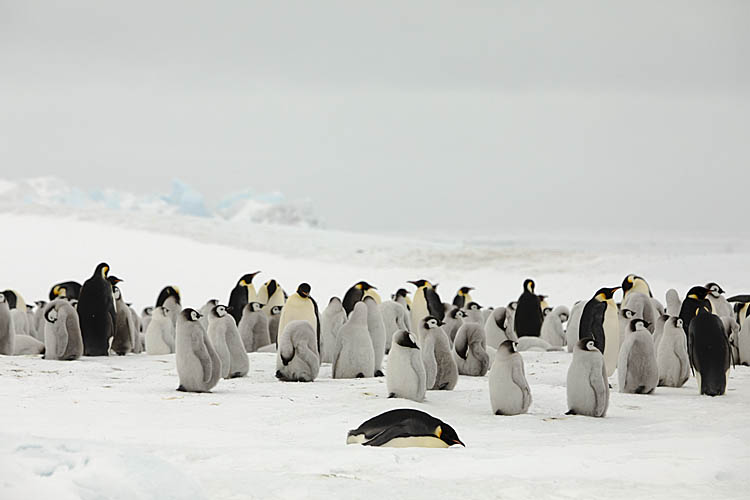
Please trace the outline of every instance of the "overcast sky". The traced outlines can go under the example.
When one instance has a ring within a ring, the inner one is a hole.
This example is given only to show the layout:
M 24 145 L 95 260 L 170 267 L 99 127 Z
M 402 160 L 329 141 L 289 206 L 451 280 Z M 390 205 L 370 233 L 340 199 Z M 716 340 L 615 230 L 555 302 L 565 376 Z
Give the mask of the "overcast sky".
M 609 223 L 652 228 L 734 227 L 738 213 L 746 219 L 750 183 L 750 1 L 541 2 L 354 2 L 18 1 L 0 0 L 0 175 L 11 179 L 51 173 L 84 187 L 116 187 L 136 191 L 164 191 L 175 176 L 199 187 L 211 198 L 246 187 L 259 191 L 280 190 L 291 199 L 309 197 L 329 227 L 363 230 L 493 230 L 495 235 L 507 226 L 572 225 L 593 228 Z

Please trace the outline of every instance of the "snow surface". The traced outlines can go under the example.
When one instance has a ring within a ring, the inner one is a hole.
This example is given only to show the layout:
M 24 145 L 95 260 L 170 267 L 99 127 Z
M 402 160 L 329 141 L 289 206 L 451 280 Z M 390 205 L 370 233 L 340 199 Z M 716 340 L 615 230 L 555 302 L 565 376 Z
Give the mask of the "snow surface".
M 571 356 L 566 353 L 523 353 L 533 399 L 529 414 L 503 418 L 491 414 L 487 379 L 461 376 L 455 391 L 430 391 L 424 404 L 386 398 L 385 379 L 332 380 L 330 365 L 323 365 L 318 381 L 308 384 L 277 382 L 273 355 L 254 353 L 247 378 L 220 381 L 212 394 L 178 393 L 174 356 L 133 355 L 62 362 L 29 357 L 0 357 L 0 496 L 4 500 L 47 498 L 73 499 L 405 498 L 748 498 L 746 472 L 750 465 L 750 367 L 731 370 L 727 395 L 717 398 L 699 397 L 694 377 L 681 389 L 658 388 L 654 395 L 623 395 L 613 391 L 608 418 L 566 417 L 565 375 Z M 363 278 L 389 294 L 408 279 L 428 278 L 438 281 L 446 301 L 461 284 L 478 287 L 474 298 L 484 305 L 505 304 L 519 295 L 523 278 L 533 276 L 552 306 L 588 297 L 601 285 L 617 284 L 631 271 L 646 276 L 659 297 L 672 285 L 682 293 L 693 284 L 716 280 L 731 294 L 748 292 L 750 245 L 741 237 L 713 242 L 689 234 L 667 241 L 639 241 L 623 246 L 619 240 L 548 238 L 472 243 L 354 234 L 171 215 L 123 214 L 82 210 L 52 216 L 33 206 L 27 213 L 0 213 L 0 228 L 4 229 L 0 287 L 18 289 L 28 301 L 46 296 L 52 282 L 89 277 L 98 261 L 106 260 L 119 278 L 124 297 L 139 309 L 152 303 L 164 284 L 179 285 L 185 306 L 200 306 L 210 297 L 225 300 L 239 275 L 260 269 L 259 282 L 274 277 L 288 290 L 307 280 L 319 304 Z M 378 449 L 345 445 L 346 432 L 371 416 L 395 407 L 420 408 L 453 425 L 468 447 L 445 449 Z

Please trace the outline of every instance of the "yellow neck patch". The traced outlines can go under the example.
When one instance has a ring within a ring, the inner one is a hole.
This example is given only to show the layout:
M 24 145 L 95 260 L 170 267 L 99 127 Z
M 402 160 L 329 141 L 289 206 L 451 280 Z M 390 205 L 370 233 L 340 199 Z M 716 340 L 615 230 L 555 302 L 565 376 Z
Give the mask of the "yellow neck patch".
M 442 434 L 442 430 L 441 426 L 437 426 L 437 427 L 434 432 L 436 437 L 440 438 Z

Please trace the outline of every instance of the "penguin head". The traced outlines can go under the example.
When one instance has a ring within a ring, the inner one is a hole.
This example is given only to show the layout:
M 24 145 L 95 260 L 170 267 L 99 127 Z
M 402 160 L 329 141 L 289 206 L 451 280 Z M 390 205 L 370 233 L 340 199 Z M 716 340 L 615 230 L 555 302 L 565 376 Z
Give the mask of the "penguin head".
M 448 314 L 452 319 L 456 319 L 465 318 L 466 314 L 463 310 L 456 306 L 454 306 L 449 312 Z
M 600 288 L 596 293 L 594 297 L 597 300 L 602 302 L 612 300 L 615 292 L 622 287 L 608 287 Z
M 252 283 L 253 280 L 256 275 L 260 273 L 260 271 L 256 271 L 256 272 L 243 275 L 238 282 L 238 286 L 240 286 L 249 287 Z
M 145 316 L 152 316 L 154 308 L 151 306 L 149 306 L 144 308 L 142 314 Z
M 403 347 L 414 349 L 419 349 L 418 345 L 417 345 L 415 336 L 411 333 L 405 330 L 401 330 L 395 333 L 395 343 Z
M 100 276 L 105 279 L 107 278 L 110 268 L 108 264 L 104 262 L 102 262 L 96 267 L 94 275 L 99 276 Z
M 481 310 L 482 306 L 475 302 L 470 302 L 466 307 L 467 310 Z
M 36 300 L 35 303 L 36 307 L 40 308 L 44 307 L 47 303 L 46 301 L 42 300 Z
M 244 307 L 250 312 L 260 312 L 262 309 L 262 304 L 258 302 L 250 302 Z
M 71 306 L 77 309 L 78 303 L 79 302 L 78 299 L 70 299 L 69 303 L 70 303 Z
M 55 307 L 51 307 L 45 312 L 44 316 L 46 321 L 50 323 L 55 323 L 57 320 L 58 315 L 57 310 Z
M 112 289 L 115 300 L 120 300 L 121 298 L 121 292 L 118 286 L 113 286 Z
M 273 307 L 272 306 L 271 313 L 272 316 L 279 315 L 281 314 L 283 306 L 279 305 L 277 305 Z
M 107 280 L 113 287 L 119 283 L 123 281 L 123 280 L 113 275 L 109 276 L 107 276 Z
M 577 346 L 581 350 L 594 352 L 595 351 L 599 352 L 596 346 L 594 339 L 590 337 L 586 337 L 578 341 Z
M 56 297 L 60 295 L 62 289 L 61 288 L 59 285 L 55 285 L 52 290 L 52 295 Z
M 376 290 L 378 289 L 365 281 L 360 281 L 354 285 L 355 288 L 361 290 L 366 291 L 371 289 Z
M 460 296 L 464 296 L 470 293 L 470 291 L 474 290 L 474 288 L 472 287 L 464 286 L 459 289 L 457 294 Z
M 433 285 L 428 281 L 424 279 L 419 279 L 421 280 L 411 281 L 407 281 L 408 283 L 413 284 L 419 289 L 424 287 L 429 288 L 436 288 L 437 286 L 438 285 Z
M 507 305 L 506 309 L 513 311 L 515 311 L 517 307 L 518 303 L 517 301 L 512 301 Z
M 435 436 L 437 437 L 450 446 L 457 444 L 465 447 L 465 445 L 459 438 L 456 431 L 448 423 L 442 422 L 435 430 Z
M 552 312 L 553 308 L 551 307 L 545 307 L 543 310 L 543 316 L 545 317 L 550 313 Z
M 221 318 L 227 315 L 228 309 L 226 306 L 222 305 L 215 305 L 211 310 L 211 317 L 216 318 Z
M 626 292 L 633 288 L 636 280 L 639 279 L 643 279 L 638 276 L 634 274 L 628 274 L 624 279 L 621 286 L 624 293 L 625 292 Z
M 181 303 L 180 290 L 175 286 L 165 286 L 161 291 L 157 299 L 156 305 L 159 306 L 163 305 L 167 298 L 173 297 L 179 305 Z
M 631 319 L 635 317 L 635 311 L 625 308 L 626 309 L 621 309 L 621 315 L 626 319 Z
M 516 349 L 517 343 L 516 341 L 507 339 L 501 343 L 498 347 L 498 351 L 501 351 L 505 353 L 510 354 L 517 352 Z
M 709 289 L 705 287 L 701 286 L 694 286 L 689 290 L 687 294 L 687 298 L 689 298 L 700 301 L 705 299 L 708 293 L 709 293 Z
M 725 293 L 725 291 L 718 284 L 714 282 L 711 282 L 707 284 L 706 283 L 705 287 L 713 297 L 717 298 L 721 295 Z
M 311 288 L 311 286 L 307 283 L 303 283 L 298 286 L 297 290 L 297 294 L 303 298 L 308 298 L 310 294 Z
M 524 292 L 528 292 L 533 294 L 535 289 L 535 282 L 531 279 L 526 279 L 523 284 L 523 286 Z
M 650 325 L 649 323 L 644 320 L 640 318 L 635 318 L 630 321 L 630 330 L 631 332 L 635 332 L 639 327 L 639 326 L 644 329 L 647 329 Z
M 195 322 L 193 321 L 198 321 L 202 316 L 199 312 L 191 308 L 187 308 L 182 310 L 181 314 L 182 316 L 185 320 Z
M 403 288 L 399 288 L 392 297 L 393 301 L 400 297 L 406 298 L 406 297 L 410 292 Z
M 443 325 L 441 321 L 436 318 L 432 316 L 426 316 L 422 321 L 422 325 L 426 330 L 437 328 Z
M 561 312 L 558 316 L 561 322 L 564 323 L 568 321 L 569 319 L 569 314 L 565 312 Z

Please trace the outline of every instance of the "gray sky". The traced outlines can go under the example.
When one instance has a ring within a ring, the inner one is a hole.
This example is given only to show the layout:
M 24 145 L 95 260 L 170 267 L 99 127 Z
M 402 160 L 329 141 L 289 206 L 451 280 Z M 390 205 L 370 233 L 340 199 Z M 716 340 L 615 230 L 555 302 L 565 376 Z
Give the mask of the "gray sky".
M 747 213 L 750 155 L 750 2 L 454 2 L 188 2 L 0 1 L 0 176 L 14 178 L 53 173 L 81 186 L 163 191 L 174 176 L 197 186 L 212 198 L 249 186 L 257 191 L 280 190 L 290 198 L 309 197 L 330 227 L 365 230 L 476 230 L 547 225 L 594 227 L 613 222 L 633 227 L 692 229 L 699 223 L 727 230 L 735 225 L 732 214 Z M 728 213 L 727 220 L 717 219 L 711 209 Z

